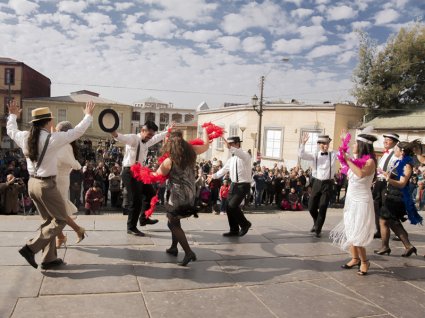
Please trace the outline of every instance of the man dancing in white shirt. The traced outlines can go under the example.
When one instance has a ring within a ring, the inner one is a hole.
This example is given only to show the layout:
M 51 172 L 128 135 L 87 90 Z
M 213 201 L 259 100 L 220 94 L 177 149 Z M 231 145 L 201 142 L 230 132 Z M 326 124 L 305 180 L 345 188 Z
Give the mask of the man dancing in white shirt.
M 137 229 L 137 222 L 139 219 L 141 227 L 150 224 L 156 224 L 159 220 L 147 218 L 144 212 L 149 208 L 151 199 L 155 194 L 155 190 L 151 184 L 146 184 L 133 178 L 132 174 L 130 170 L 131 166 L 137 162 L 144 163 L 146 159 L 149 147 L 153 146 L 164 139 L 167 133 L 167 129 L 163 132 L 156 134 L 158 127 L 153 121 L 147 121 L 143 126 L 139 134 L 120 134 L 115 131 L 110 134 L 118 141 L 126 144 L 124 157 L 123 159 L 122 180 L 127 192 L 127 198 L 129 205 L 129 209 L 127 225 L 127 233 L 136 236 L 144 236 L 144 233 Z M 172 129 L 173 123 L 170 127 Z
M 208 180 L 221 178 L 223 176 L 229 171 L 230 172 L 231 184 L 228 197 L 227 214 L 230 230 L 229 232 L 223 233 L 223 236 L 244 236 L 248 231 L 252 224 L 246 219 L 244 214 L 240 208 L 240 205 L 250 191 L 251 171 L 251 156 L 245 151 L 241 149 L 241 142 L 242 142 L 238 136 L 230 137 L 227 140 L 223 139 L 232 156 L 219 171 L 210 176 Z

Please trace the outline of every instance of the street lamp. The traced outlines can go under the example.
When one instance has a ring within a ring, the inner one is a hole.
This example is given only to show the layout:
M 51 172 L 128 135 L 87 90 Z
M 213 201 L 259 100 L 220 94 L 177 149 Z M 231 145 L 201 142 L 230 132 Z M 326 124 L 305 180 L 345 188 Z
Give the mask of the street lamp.
M 244 132 L 246 129 L 246 127 L 240 127 L 240 129 L 242 133 L 241 138 L 242 136 L 242 142 L 243 140 L 243 136 Z

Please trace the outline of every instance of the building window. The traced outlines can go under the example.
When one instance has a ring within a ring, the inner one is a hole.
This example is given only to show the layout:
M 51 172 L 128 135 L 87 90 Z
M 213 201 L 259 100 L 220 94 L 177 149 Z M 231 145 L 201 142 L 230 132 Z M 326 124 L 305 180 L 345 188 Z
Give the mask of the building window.
M 145 113 L 145 122 L 150 121 L 156 122 L 155 121 L 155 113 L 150 112 L 146 112 L 148 113 Z
M 216 141 L 216 149 L 219 150 L 223 150 L 223 147 L 224 143 L 222 139 L 223 138 L 217 138 Z M 224 125 L 222 125 L 218 124 L 218 126 L 223 128 L 223 129 L 225 128 Z
M 182 114 L 174 113 L 176 114 L 172 114 L 172 121 L 174 121 L 176 123 L 182 123 Z
M 5 69 L 4 80 L 5 78 L 4 84 L 7 85 L 14 85 L 15 83 L 15 69 L 11 68 L 7 68 Z
M 119 125 L 118 129 L 121 130 L 123 129 L 123 114 L 121 111 L 119 114 L 118 112 L 119 120 Z
M 266 157 L 276 158 L 280 159 L 282 156 L 283 134 L 283 129 L 281 128 L 265 128 L 265 149 L 263 150 Z
M 236 125 L 231 125 L 229 128 L 229 136 L 238 136 L 239 131 L 239 127 Z
M 184 117 L 184 121 L 187 122 L 189 122 L 193 120 L 194 118 L 193 114 L 186 114 Z
M 58 122 L 66 121 L 67 119 L 67 114 L 66 109 L 58 109 L 57 119 L 57 123 Z
M 169 117 L 170 117 L 168 113 L 161 113 L 160 116 L 160 125 L 159 130 L 162 131 L 166 129 L 164 128 L 168 125 L 169 121 Z
M 132 121 L 135 121 L 140 122 L 140 112 L 132 112 Z

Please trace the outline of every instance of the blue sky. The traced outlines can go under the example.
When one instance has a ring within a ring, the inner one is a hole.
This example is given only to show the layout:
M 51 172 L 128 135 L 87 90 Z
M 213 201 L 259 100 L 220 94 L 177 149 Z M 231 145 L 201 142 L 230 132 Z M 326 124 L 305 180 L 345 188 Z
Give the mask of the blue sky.
M 100 0 L 76 1 L 30 0 L 0 0 L 0 55 L 22 61 L 50 78 L 52 82 L 52 96 L 67 95 L 72 91 L 87 89 L 100 93 L 102 97 L 129 104 L 150 96 L 172 103 L 177 107 L 194 108 L 203 101 L 213 108 L 228 102 L 247 103 L 254 94 L 259 95 L 259 82 L 262 75 L 266 76 L 264 91 L 266 101 L 295 99 L 305 103 L 339 102 L 354 99 L 351 95 L 353 70 L 357 63 L 358 38 L 355 30 L 364 30 L 381 45 L 402 27 L 423 18 L 425 3 L 420 0 L 357 0 L 343 1 L 321 0 L 212 1 L 202 0 L 146 0 L 124 1 Z M 281 58 L 290 58 L 285 63 Z

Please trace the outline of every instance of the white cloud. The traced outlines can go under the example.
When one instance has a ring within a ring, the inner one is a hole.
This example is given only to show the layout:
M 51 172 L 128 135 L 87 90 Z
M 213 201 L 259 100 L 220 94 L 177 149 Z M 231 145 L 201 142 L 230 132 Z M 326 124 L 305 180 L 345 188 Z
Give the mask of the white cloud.
M 345 64 L 349 62 L 357 55 L 356 52 L 352 51 L 347 51 L 340 54 L 338 55 L 336 59 L 336 63 L 339 64 Z
M 232 13 L 224 16 L 222 24 L 222 27 L 224 31 L 230 34 L 236 34 L 250 28 L 254 28 L 257 27 L 269 30 L 272 33 L 280 33 L 293 30 L 295 26 L 288 23 L 288 20 L 285 13 L 280 6 L 268 0 L 267 0 L 262 3 L 251 2 L 245 5 L 241 8 L 239 13 Z
M 291 3 L 292 3 L 299 7 L 302 3 L 304 1 L 302 0 L 284 0 L 284 2 Z
M 58 6 L 58 11 L 61 12 L 73 13 L 78 15 L 82 12 L 87 8 L 87 3 L 84 1 L 62 1 L 58 3 L 57 8 Z
M 316 4 L 325 4 L 329 3 L 330 0 L 316 0 L 316 2 L 315 0 Z
M 393 22 L 398 19 L 400 15 L 399 14 L 398 12 L 392 9 L 385 9 L 385 10 L 378 12 L 375 16 L 375 24 L 378 25 L 382 25 L 387 24 L 391 22 Z
M 311 19 L 312 23 L 315 25 L 321 25 L 322 21 L 323 23 L 324 18 L 320 16 L 313 16 Z
M 217 42 L 225 49 L 229 51 L 235 51 L 240 49 L 241 47 L 241 43 L 239 38 L 238 37 L 230 36 L 225 36 L 217 39 Z
M 334 21 L 354 18 L 357 14 L 357 12 L 350 7 L 345 5 L 341 5 L 343 6 L 338 6 L 332 7 L 327 10 L 327 17 L 329 21 Z
M 301 19 L 309 16 L 313 14 L 314 11 L 310 9 L 301 8 L 291 11 L 291 16 L 295 18 L 299 18 Z
M 295 54 L 302 52 L 304 50 L 309 49 L 320 43 L 324 42 L 328 39 L 325 35 L 325 29 L 321 26 L 311 26 L 309 27 L 303 26 L 298 29 L 298 32 L 302 38 L 290 39 L 291 40 L 281 39 L 273 43 L 273 47 L 276 51 L 280 53 Z
M 218 4 L 214 3 L 204 0 L 187 0 L 183 1 L 163 0 L 143 0 L 145 3 L 154 5 L 154 7 L 150 13 L 150 17 L 157 19 L 168 19 L 173 17 L 189 22 L 205 23 L 212 20 L 211 14 L 218 8 Z M 160 5 L 161 9 L 154 9 Z
M 376 0 L 354 0 L 354 3 L 360 11 L 364 11 L 368 8 L 370 3 L 374 3 L 372 2 Z
M 119 3 L 114 3 L 115 7 L 117 11 L 124 11 L 134 6 L 134 3 L 128 2 L 121 2 L 123 3 L 117 2 Z
M 356 21 L 351 24 L 353 30 L 358 29 L 367 29 L 371 27 L 372 26 L 371 22 L 367 21 Z
M 310 59 L 318 58 L 330 55 L 333 55 L 341 51 L 340 47 L 336 45 L 323 45 L 315 48 L 311 51 L 308 53 L 307 58 Z
M 35 12 L 39 8 L 39 4 L 26 0 L 10 0 L 9 2 L 9 6 L 19 15 L 28 15 Z
M 184 33 L 183 34 L 183 38 L 197 42 L 207 42 L 216 38 L 220 36 L 221 32 L 217 30 L 199 30 L 197 31 L 188 31 Z
M 170 39 L 174 37 L 174 33 L 173 33 L 177 28 L 177 27 L 174 23 L 169 20 L 160 20 L 156 21 L 148 21 L 143 24 L 143 29 L 145 33 L 155 38 Z
M 243 40 L 242 43 L 243 50 L 250 53 L 254 53 L 263 51 L 265 48 L 265 41 L 263 37 L 261 36 L 255 36 L 251 37 L 248 37 Z

